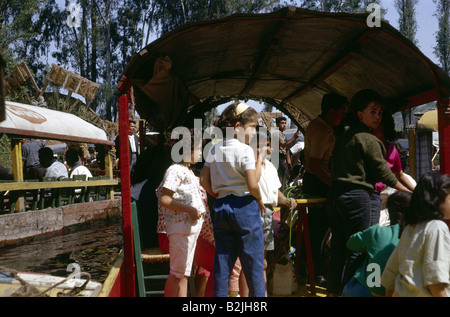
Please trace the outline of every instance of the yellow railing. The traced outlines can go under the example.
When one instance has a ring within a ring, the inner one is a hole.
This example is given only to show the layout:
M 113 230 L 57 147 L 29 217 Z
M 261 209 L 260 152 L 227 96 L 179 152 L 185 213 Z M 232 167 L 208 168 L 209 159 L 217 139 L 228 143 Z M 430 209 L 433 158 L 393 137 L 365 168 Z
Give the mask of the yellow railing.
M 94 177 L 88 181 L 84 180 L 63 179 L 59 181 L 55 180 L 15 182 L 16 181 L 4 181 L 0 182 L 0 214 L 26 211 L 27 209 L 32 210 L 42 209 L 48 207 L 59 207 L 65 204 L 71 204 L 79 202 L 88 202 L 92 200 L 97 201 L 103 196 L 107 199 L 114 199 L 114 186 L 119 185 L 119 179 L 111 179 L 108 177 Z

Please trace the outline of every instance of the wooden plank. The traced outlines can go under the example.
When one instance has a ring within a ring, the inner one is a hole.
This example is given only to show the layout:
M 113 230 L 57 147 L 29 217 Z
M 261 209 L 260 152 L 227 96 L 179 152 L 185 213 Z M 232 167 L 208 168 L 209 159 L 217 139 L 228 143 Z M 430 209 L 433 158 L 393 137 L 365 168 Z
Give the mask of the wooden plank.
M 110 153 L 111 149 L 111 147 L 107 147 L 105 146 L 105 167 L 106 177 L 107 175 L 110 179 L 114 179 L 114 174 L 112 157 Z M 114 197 L 114 188 L 111 186 L 109 190 L 109 195 L 110 199 L 113 199 Z
M 440 161 L 440 174 L 450 174 L 450 104 L 449 106 L 450 101 L 448 97 L 441 97 L 439 100 L 437 105 L 438 109 L 438 114 L 439 136 L 439 143 L 440 155 L 439 153 Z
M 18 182 L 24 182 L 23 172 L 22 151 L 22 144 L 21 140 L 13 139 L 12 142 L 12 165 L 14 180 Z M 15 204 L 15 211 L 20 212 L 25 211 L 24 197 L 19 196 Z M 1 185 L 12 184 L 12 183 L 1 184 Z
M 102 186 L 114 186 L 119 183 L 119 179 L 105 179 L 103 180 L 82 181 L 66 182 L 61 181 L 51 182 L 24 182 L 0 183 L 0 191 L 11 191 L 18 190 L 22 191 L 27 190 L 43 189 L 66 188 L 93 187 Z
M 308 92 L 313 88 L 317 86 L 337 71 L 347 64 L 354 58 L 358 55 L 361 49 L 365 44 L 369 42 L 378 34 L 379 30 L 376 28 L 370 28 L 366 31 L 354 42 L 345 50 L 344 50 L 323 70 L 318 74 L 307 84 L 301 87 L 282 101 L 282 103 L 290 103 L 291 101 L 300 97 Z
M 272 37 L 265 42 L 268 43 L 267 48 L 263 50 L 261 55 L 258 59 L 257 65 L 255 66 L 255 70 L 252 75 L 250 79 L 247 83 L 244 89 L 239 93 L 239 99 L 243 99 L 245 96 L 252 88 L 258 80 L 263 71 L 264 67 L 268 64 L 270 60 L 275 53 L 278 47 L 279 40 L 283 34 L 289 22 L 289 18 L 290 18 L 294 15 L 296 11 L 295 7 L 290 6 L 287 11 L 286 15 L 286 19 L 282 20 L 279 24 L 278 28 L 272 33 Z
M 312 206 L 316 207 L 317 206 L 322 206 L 325 204 L 326 200 L 326 198 L 310 198 L 306 199 L 298 199 L 296 200 L 298 208 L 312 207 Z
M 123 274 L 123 263 L 124 257 L 123 250 L 121 250 L 115 262 L 106 279 L 103 284 L 102 288 L 97 297 L 119 297 L 123 296 L 120 285 Z

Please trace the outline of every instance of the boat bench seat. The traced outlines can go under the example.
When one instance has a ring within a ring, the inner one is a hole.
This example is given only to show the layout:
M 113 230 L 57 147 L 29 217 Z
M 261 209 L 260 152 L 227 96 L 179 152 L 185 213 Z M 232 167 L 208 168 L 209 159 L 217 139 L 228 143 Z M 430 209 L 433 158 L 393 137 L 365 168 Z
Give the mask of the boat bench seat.
M 142 262 L 146 263 L 161 262 L 170 261 L 170 254 L 166 254 L 161 251 L 160 248 L 153 248 L 149 249 L 146 249 L 142 250 L 141 255 Z

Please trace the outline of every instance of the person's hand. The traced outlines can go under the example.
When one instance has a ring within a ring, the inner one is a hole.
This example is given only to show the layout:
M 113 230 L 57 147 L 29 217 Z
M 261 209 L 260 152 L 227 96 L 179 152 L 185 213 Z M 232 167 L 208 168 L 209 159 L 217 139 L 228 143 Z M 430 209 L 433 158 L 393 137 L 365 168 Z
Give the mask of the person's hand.
M 297 139 L 298 138 L 300 134 L 300 130 L 296 130 L 298 131 L 294 134 L 294 138 Z
M 192 220 L 195 221 L 201 218 L 202 217 L 202 213 L 199 209 L 193 208 L 194 209 L 190 209 L 189 213 L 188 213 Z
M 266 208 L 262 200 L 258 200 L 258 204 L 260 209 L 261 216 L 263 216 L 265 214 L 266 210 Z
M 295 209 L 297 207 L 297 203 L 295 199 L 294 198 L 290 198 L 291 208 Z

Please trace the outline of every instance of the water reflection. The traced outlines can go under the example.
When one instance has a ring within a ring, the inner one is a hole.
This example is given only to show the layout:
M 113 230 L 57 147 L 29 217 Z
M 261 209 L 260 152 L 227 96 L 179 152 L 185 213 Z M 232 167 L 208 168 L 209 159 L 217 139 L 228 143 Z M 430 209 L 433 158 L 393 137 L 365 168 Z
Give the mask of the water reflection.
M 31 242 L 14 248 L 0 249 L 0 266 L 22 271 L 51 274 L 57 276 L 66 277 L 71 273 L 67 271 L 67 266 L 71 263 L 76 263 L 81 266 L 81 271 L 90 273 L 93 280 L 102 283 L 106 278 L 122 246 L 123 241 L 121 221 L 111 223 L 98 223 L 89 225 L 86 229 Z

